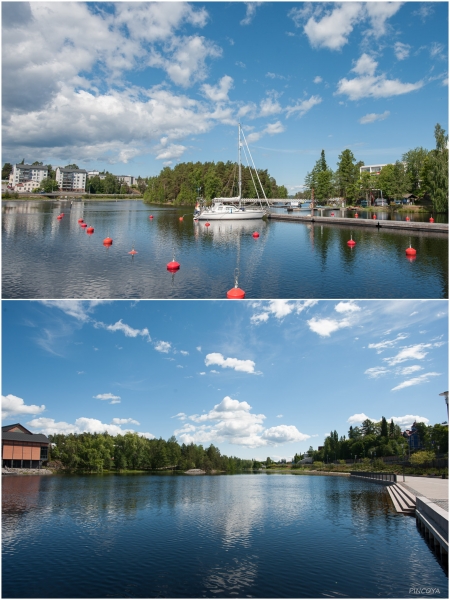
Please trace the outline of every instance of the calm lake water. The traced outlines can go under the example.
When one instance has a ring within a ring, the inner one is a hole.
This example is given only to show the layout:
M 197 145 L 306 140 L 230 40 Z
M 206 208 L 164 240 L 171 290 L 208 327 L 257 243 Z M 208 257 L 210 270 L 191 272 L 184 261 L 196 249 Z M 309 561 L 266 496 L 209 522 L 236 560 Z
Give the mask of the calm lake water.
M 348 478 L 266 474 L 256 474 L 190 477 L 181 475 L 29 476 L 3 476 L 2 563 L 3 598 L 154 597 L 297 597 L 413 597 L 410 588 L 439 588 L 434 597 L 448 598 L 448 577 L 416 527 L 415 519 L 395 513 L 385 487 Z
M 210 227 L 192 221 L 192 210 L 149 206 L 140 201 L 100 202 L 88 202 L 9 202 L 3 202 L 2 227 L 2 298 L 194 298 L 221 299 L 234 285 L 235 268 L 239 268 L 239 285 L 249 298 L 448 298 L 448 236 L 444 234 L 412 233 L 407 231 L 389 232 L 382 229 L 282 222 L 251 221 L 211 223 Z M 165 267 L 174 257 L 182 266 L 174 275 Z M 417 251 L 417 258 L 411 263 L 404 254 L 410 243 Z M 77 223 L 81 217 L 96 230 L 91 236 Z M 114 244 L 106 249 L 101 242 L 109 235 Z M 352 249 L 346 246 L 351 234 L 358 245 Z M 56 218 L 61 211 L 66 215 L 61 221 Z M 256 229 L 261 236 L 256 239 L 251 236 Z M 133 256 L 128 253 L 134 248 L 139 253 Z

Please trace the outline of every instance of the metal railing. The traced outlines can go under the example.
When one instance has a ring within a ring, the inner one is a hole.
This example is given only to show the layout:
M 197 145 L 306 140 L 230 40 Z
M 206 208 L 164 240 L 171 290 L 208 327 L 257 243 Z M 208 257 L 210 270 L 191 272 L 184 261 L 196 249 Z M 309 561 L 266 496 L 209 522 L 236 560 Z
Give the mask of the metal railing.
M 350 475 L 352 476 L 372 479 L 377 480 L 395 482 L 397 481 L 396 477 L 397 477 L 395 473 L 373 472 L 355 471 L 351 471 Z

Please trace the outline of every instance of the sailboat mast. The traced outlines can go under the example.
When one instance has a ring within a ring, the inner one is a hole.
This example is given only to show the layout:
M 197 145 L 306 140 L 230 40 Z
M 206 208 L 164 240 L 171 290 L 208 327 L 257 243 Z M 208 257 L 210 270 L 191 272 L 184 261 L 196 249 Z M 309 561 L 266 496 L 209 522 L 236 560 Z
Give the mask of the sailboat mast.
M 241 127 L 239 122 L 238 127 L 238 159 L 239 177 L 238 181 L 239 189 L 239 201 L 241 200 L 242 192 L 242 187 L 241 166 Z

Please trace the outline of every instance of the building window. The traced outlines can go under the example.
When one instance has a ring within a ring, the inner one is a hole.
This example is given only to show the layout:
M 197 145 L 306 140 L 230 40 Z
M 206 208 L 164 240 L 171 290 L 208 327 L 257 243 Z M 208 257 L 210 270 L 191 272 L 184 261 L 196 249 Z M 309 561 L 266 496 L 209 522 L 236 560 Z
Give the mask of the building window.
M 48 447 L 41 446 L 41 454 L 40 459 L 43 460 L 48 460 Z

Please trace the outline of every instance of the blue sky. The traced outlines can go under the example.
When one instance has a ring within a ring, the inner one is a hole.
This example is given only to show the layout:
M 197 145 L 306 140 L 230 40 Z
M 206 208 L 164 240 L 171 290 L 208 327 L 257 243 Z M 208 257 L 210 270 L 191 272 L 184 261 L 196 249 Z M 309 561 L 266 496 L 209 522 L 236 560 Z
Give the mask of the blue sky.
M 107 169 L 116 174 L 155 175 L 165 166 L 185 161 L 237 160 L 237 122 L 241 120 L 257 166 L 267 170 L 293 194 L 300 189 L 323 148 L 329 165 L 335 170 L 339 154 L 347 147 L 366 164 L 395 162 L 407 151 L 417 147 L 434 148 L 434 126 L 438 122 L 448 131 L 448 74 L 447 70 L 448 2 L 346 2 L 342 3 L 252 2 L 135 3 L 3 2 L 2 7 L 3 162 L 42 160 L 53 165 L 73 163 L 88 169 Z
M 416 418 L 432 425 L 447 420 L 444 399 L 438 395 L 448 389 L 448 304 L 444 301 L 190 301 L 62 301 L 3 301 L 3 379 L 2 424 L 20 422 L 35 432 L 74 432 L 106 430 L 113 434 L 128 430 L 166 439 L 175 433 L 179 441 L 218 445 L 223 453 L 250 458 L 290 458 L 296 453 L 321 445 L 330 429 L 346 436 L 350 425 L 357 425 L 367 417 L 376 420 L 393 418 L 404 430 Z

